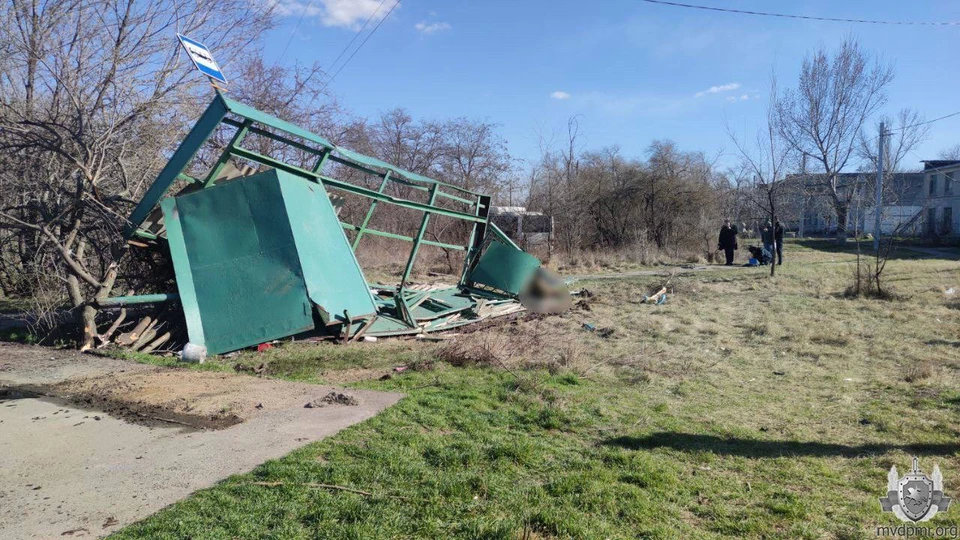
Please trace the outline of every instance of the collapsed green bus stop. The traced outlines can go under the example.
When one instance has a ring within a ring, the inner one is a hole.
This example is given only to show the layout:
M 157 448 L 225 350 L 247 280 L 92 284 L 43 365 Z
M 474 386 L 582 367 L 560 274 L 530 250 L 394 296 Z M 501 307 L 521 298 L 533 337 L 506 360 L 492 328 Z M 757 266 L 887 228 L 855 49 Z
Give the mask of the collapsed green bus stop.
M 540 260 L 522 250 L 488 219 L 491 197 L 420 175 L 336 145 L 318 135 L 230 99 L 218 93 L 130 215 L 125 235 L 134 246 L 168 246 L 176 277 L 177 292 L 108 298 L 101 305 L 178 302 L 182 309 L 189 345 L 205 354 L 217 354 L 308 332 L 352 341 L 365 336 L 405 335 L 444 330 L 521 310 L 520 296 L 557 297 L 556 306 L 564 306 L 565 289 L 542 273 Z M 369 283 L 354 253 L 367 235 L 409 242 L 411 246 L 398 285 Z M 447 286 L 416 286 L 409 281 L 422 245 L 463 252 L 463 266 L 457 283 Z M 422 213 L 419 229 L 408 235 L 374 229 L 369 225 L 379 205 L 392 205 Z M 195 177 L 188 174 L 197 156 L 215 133 L 230 138 L 205 176 Z M 424 238 L 433 217 L 461 221 L 467 237 L 457 243 Z M 340 219 L 341 193 L 370 201 L 365 216 L 358 224 Z M 242 146 L 251 135 L 268 143 L 270 156 Z M 404 186 L 404 193 L 420 194 L 425 201 L 388 194 L 390 185 Z M 255 174 L 237 175 L 234 163 L 244 163 Z M 364 186 L 357 175 L 368 182 L 373 178 L 377 187 Z M 337 171 L 351 181 L 334 178 Z

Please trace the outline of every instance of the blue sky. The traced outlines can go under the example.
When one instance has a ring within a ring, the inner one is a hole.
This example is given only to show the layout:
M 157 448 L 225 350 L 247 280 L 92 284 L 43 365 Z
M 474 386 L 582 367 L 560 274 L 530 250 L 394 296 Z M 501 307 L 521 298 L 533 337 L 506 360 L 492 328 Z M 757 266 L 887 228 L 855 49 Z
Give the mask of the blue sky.
M 864 48 L 896 64 L 897 76 L 889 90 L 889 113 L 910 106 L 930 119 L 960 110 L 959 27 L 897 26 L 820 22 L 718 13 L 649 4 L 636 0 L 594 2 L 538 1 L 403 0 L 329 86 L 347 110 L 367 117 L 401 106 L 419 118 L 468 117 L 496 122 L 515 157 L 535 161 L 542 140 L 560 142 L 569 117 L 579 115 L 583 149 L 619 145 L 624 156 L 642 157 L 653 139 L 672 139 L 682 148 L 720 156 L 720 164 L 733 164 L 733 147 L 727 134 L 728 126 L 742 135 L 752 132 L 762 120 L 772 72 L 782 87 L 795 85 L 803 55 L 820 44 L 833 49 L 850 33 L 859 38 Z M 380 0 L 259 0 L 278 3 L 282 25 L 267 36 L 266 54 L 285 63 L 318 61 L 329 66 L 379 4 Z M 785 3 L 756 0 L 689 0 L 702 5 L 842 18 L 926 21 L 960 21 L 960 2 L 949 0 L 802 1 Z M 935 159 L 937 151 L 960 142 L 960 116 L 932 124 L 929 140 L 908 159 Z M 385 0 L 367 32 L 395 1 Z

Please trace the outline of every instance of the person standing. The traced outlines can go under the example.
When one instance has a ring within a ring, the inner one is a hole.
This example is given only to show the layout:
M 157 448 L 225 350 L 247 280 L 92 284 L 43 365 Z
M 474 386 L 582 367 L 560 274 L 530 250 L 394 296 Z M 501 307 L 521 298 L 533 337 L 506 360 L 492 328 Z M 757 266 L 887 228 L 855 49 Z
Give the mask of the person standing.
M 735 250 L 738 248 L 737 239 L 738 230 L 736 226 L 731 224 L 728 218 L 724 223 L 720 230 L 718 244 L 719 249 L 724 250 L 727 267 L 733 264 Z
M 770 262 L 773 263 L 774 249 L 774 235 L 773 224 L 768 220 L 761 232 L 761 237 L 763 248 L 767 253 L 765 254 L 770 257 Z
M 777 219 L 775 226 L 774 233 L 775 245 L 777 260 L 777 265 L 782 265 L 783 251 L 783 241 L 784 229 L 780 221 Z

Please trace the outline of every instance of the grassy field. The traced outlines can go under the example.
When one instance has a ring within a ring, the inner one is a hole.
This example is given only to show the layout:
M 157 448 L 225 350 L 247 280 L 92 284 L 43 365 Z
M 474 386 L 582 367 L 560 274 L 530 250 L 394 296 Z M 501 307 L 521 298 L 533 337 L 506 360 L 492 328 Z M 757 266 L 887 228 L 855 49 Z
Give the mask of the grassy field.
M 876 538 L 876 527 L 899 524 L 891 514 L 881 514 L 877 498 L 885 494 L 887 472 L 894 463 L 902 473 L 909 468 L 911 455 L 918 455 L 925 471 L 939 463 L 948 495 L 960 497 L 960 268 L 957 263 L 902 254 L 888 265 L 886 280 L 898 296 L 895 300 L 846 299 L 842 293 L 851 282 L 853 254 L 815 243 L 787 245 L 787 263 L 772 280 L 763 269 L 740 268 L 705 271 L 674 278 L 675 291 L 664 306 L 642 305 L 638 300 L 664 280 L 653 276 L 579 281 L 596 296 L 563 316 L 518 320 L 440 344 L 397 340 L 351 345 L 290 345 L 207 364 L 202 369 L 233 369 L 234 364 L 265 365 L 268 376 L 403 392 L 409 397 L 377 417 L 195 495 L 117 534 L 116 538 L 720 538 Z M 960 525 L 960 510 L 954 508 L 930 524 Z M 341 485 L 364 493 L 322 488 L 315 484 Z

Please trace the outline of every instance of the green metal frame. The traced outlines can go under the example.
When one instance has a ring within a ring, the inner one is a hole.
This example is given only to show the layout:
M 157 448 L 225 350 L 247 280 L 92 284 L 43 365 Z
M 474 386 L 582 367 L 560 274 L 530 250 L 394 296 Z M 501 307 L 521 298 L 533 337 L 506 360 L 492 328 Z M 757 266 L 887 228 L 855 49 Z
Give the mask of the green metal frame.
M 130 216 L 125 233 L 128 239 L 134 237 L 156 240 L 156 235 L 140 228 L 149 215 L 177 180 L 195 183 L 205 189 L 213 187 L 218 176 L 231 158 L 238 158 L 291 173 L 330 189 L 336 189 L 371 199 L 370 207 L 359 226 L 341 221 L 342 228 L 357 233 L 350 247 L 355 251 L 366 234 L 413 242 L 395 299 L 397 311 L 404 323 L 414 329 L 418 325 L 411 312 L 420 298 L 404 290 L 422 245 L 465 251 L 465 263 L 458 285 L 464 287 L 471 267 L 475 265 L 488 229 L 502 241 L 514 247 L 514 243 L 487 220 L 491 197 L 404 170 L 385 162 L 335 145 L 326 139 L 294 125 L 232 100 L 217 92 L 216 96 L 175 152 Z M 407 236 L 373 229 L 369 225 L 379 202 L 423 212 L 422 220 L 416 236 Z M 282 145 L 317 156 L 316 165 L 309 169 L 249 150 L 241 145 L 250 134 L 266 137 Z M 469 242 L 464 246 L 423 239 L 432 214 L 470 222 L 472 226 Z M 206 175 L 199 179 L 186 174 L 197 153 L 222 124 L 237 129 Z M 322 172 L 330 161 L 381 179 L 377 190 L 336 179 Z M 386 191 L 390 183 L 401 184 L 429 194 L 427 203 L 387 195 Z M 440 199 L 463 204 L 470 209 L 466 212 L 437 205 Z

